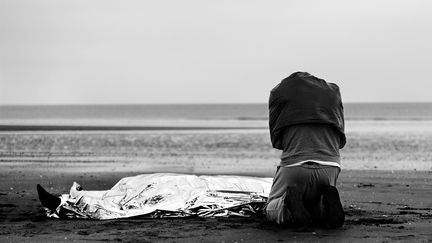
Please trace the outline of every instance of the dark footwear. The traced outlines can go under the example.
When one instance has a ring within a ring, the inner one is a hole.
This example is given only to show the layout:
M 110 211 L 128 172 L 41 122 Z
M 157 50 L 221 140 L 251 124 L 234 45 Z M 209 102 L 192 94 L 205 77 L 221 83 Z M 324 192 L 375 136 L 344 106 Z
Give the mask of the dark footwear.
M 345 216 L 337 189 L 333 186 L 328 186 L 324 188 L 323 194 L 320 201 L 321 210 L 321 217 L 323 222 L 326 227 L 332 229 L 336 228 L 340 228 L 344 224 Z
M 309 214 L 304 205 L 302 196 L 300 190 L 296 187 L 288 187 L 286 192 L 286 196 L 284 200 L 284 206 L 286 206 L 289 210 L 292 216 L 293 220 L 293 225 L 298 226 L 307 226 L 311 225 L 312 221 L 310 214 Z
M 37 184 L 37 190 L 39 198 L 43 207 L 45 207 L 51 210 L 52 211 L 56 209 L 61 203 L 61 202 L 60 198 L 53 195 L 48 192 L 39 184 Z

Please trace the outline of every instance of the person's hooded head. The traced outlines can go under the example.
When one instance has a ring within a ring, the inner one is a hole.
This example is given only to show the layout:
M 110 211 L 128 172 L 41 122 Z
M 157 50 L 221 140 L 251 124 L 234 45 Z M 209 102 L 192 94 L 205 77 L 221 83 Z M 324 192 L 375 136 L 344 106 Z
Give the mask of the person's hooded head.
M 340 135 L 340 148 L 343 148 L 346 142 L 346 138 L 344 132 L 344 121 L 343 106 L 339 88 L 336 84 L 327 82 L 312 75 L 306 72 L 296 72 L 291 75 L 280 82 L 276 87 L 271 90 L 269 101 L 269 122 L 270 134 L 273 147 L 278 149 L 282 149 L 282 133 L 284 129 L 292 125 L 313 123 L 320 124 L 327 124 L 331 125 L 337 130 Z

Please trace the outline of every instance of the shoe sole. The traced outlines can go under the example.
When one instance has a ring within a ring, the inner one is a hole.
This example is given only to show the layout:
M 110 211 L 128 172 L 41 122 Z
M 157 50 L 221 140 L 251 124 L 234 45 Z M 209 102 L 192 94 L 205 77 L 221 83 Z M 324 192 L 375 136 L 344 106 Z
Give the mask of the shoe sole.
M 302 196 L 300 193 L 299 189 L 294 187 L 288 187 L 286 192 L 286 196 L 284 201 L 285 205 L 289 210 L 292 216 L 293 220 L 293 224 L 296 226 L 307 226 L 311 225 L 312 221 L 311 217 L 309 213 L 304 206 Z
M 40 201 L 42 205 L 52 211 L 56 209 L 60 204 L 61 203 L 61 199 L 53 195 L 48 192 L 39 184 L 37 184 L 37 190 L 39 198 Z
M 340 228 L 344 224 L 345 216 L 338 192 L 336 188 L 332 186 L 328 186 L 325 190 L 322 197 L 323 213 L 323 219 L 326 226 L 326 227 L 331 228 Z

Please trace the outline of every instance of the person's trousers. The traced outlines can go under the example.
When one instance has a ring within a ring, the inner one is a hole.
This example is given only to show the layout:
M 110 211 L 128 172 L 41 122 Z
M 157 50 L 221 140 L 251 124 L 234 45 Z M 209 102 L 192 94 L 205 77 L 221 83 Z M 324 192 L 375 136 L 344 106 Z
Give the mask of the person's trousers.
M 303 201 L 306 207 L 312 207 L 318 203 L 324 187 L 329 185 L 336 186 L 336 182 L 340 171 L 340 168 L 333 166 L 322 165 L 312 162 L 308 162 L 302 165 L 291 167 L 278 167 L 274 178 L 271 190 L 265 209 L 265 213 L 268 220 L 279 224 L 292 223 L 291 213 L 284 205 L 284 200 L 286 196 L 287 187 L 297 187 L 302 195 Z

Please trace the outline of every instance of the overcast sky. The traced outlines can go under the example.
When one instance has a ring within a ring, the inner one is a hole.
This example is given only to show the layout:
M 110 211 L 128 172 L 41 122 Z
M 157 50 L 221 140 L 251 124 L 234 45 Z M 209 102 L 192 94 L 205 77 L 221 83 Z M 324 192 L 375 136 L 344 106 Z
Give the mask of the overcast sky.
M 270 89 L 282 79 L 295 71 L 305 71 L 339 85 L 345 102 L 399 102 L 432 101 L 432 1 L 406 0 L 307 1 L 237 0 L 195 0 L 115 1 L 101 0 L 39 1 L 0 0 L 0 104 L 74 104 L 135 103 L 220 103 L 267 102 Z

